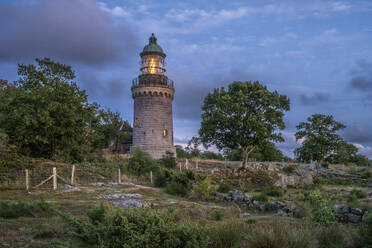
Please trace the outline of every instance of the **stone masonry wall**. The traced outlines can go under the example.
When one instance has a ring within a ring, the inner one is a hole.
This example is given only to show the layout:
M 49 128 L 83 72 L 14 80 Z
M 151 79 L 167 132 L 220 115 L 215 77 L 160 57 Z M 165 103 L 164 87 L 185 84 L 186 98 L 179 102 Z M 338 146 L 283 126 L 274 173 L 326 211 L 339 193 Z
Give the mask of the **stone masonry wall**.
M 172 87 L 160 86 L 145 86 L 140 85 L 132 88 L 132 94 L 134 101 L 133 143 L 133 147 L 138 146 L 143 150 L 151 154 L 153 158 L 158 159 L 162 157 L 167 151 L 175 152 L 173 141 L 173 128 L 172 107 L 172 103 L 174 95 L 174 90 Z

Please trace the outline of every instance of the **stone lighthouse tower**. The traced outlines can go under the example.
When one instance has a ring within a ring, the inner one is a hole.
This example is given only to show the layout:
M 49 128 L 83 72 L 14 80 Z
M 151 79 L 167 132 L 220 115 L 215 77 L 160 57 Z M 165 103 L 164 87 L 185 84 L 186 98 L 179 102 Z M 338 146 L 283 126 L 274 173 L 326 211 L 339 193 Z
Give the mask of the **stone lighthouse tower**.
M 132 86 L 132 96 L 134 100 L 134 113 L 133 136 L 133 147 L 137 146 L 152 155 L 153 158 L 158 159 L 162 157 L 167 151 L 173 152 L 175 155 L 175 150 L 173 142 L 173 128 L 172 103 L 175 92 L 173 82 L 165 74 L 164 60 L 166 56 L 162 49 L 157 43 L 157 39 L 153 33 L 149 39 L 149 44 L 146 45 L 140 54 L 141 60 L 141 73 L 137 78 L 133 79 Z

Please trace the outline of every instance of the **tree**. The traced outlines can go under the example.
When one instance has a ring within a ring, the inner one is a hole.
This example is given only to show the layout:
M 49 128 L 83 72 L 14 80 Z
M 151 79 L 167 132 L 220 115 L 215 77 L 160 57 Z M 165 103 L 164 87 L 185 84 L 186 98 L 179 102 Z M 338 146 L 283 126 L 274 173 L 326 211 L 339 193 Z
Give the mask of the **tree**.
M 188 143 L 185 149 L 186 151 L 189 155 L 189 157 L 200 157 L 200 153 L 201 153 L 199 149 L 198 148 L 201 143 L 201 141 L 199 137 L 192 137 L 188 142 Z
M 339 122 L 335 121 L 331 115 L 314 114 L 306 120 L 308 122 L 302 122 L 297 125 L 298 132 L 295 133 L 296 140 L 303 140 L 302 147 L 295 149 L 294 153 L 299 161 L 308 161 L 312 160 L 317 161 L 324 161 L 326 157 L 330 156 L 331 154 L 336 152 L 339 145 L 342 140 L 340 136 L 336 132 L 341 129 L 345 128 L 345 125 Z
M 250 155 L 249 160 L 252 161 L 282 161 L 287 159 L 279 149 L 271 142 L 264 142 L 258 146 Z M 235 149 L 226 149 L 225 148 L 224 153 L 228 160 L 235 161 L 242 161 L 243 159 L 243 155 L 241 150 Z
M 8 137 L 9 145 L 15 145 L 22 155 L 52 158 L 58 156 L 62 156 L 67 159 L 81 160 L 87 149 L 86 145 L 88 138 L 90 124 L 96 117 L 96 112 L 97 106 L 88 103 L 86 93 L 78 88 L 74 81 L 75 75 L 70 66 L 54 62 L 47 58 L 43 59 L 36 59 L 38 65 L 19 65 L 18 72 L 19 80 L 13 83 L 9 83 L 3 80 L 1 81 L 0 96 L 0 126 L 3 131 Z
M 243 154 L 243 161 L 245 166 L 248 159 L 248 155 L 256 149 L 261 144 L 265 142 L 272 141 L 280 142 L 285 141 L 277 130 L 281 130 L 285 128 L 283 119 L 284 111 L 290 110 L 290 100 L 284 95 L 280 95 L 277 91 L 272 92 L 258 82 L 233 82 L 226 91 L 223 87 L 215 90 L 207 95 L 202 106 L 202 121 L 199 133 L 202 143 L 206 146 L 214 145 L 220 150 L 225 148 L 234 149 L 240 149 Z
M 120 144 L 127 142 L 131 139 L 132 135 L 132 128 L 128 122 L 122 119 L 119 112 L 113 112 L 109 109 L 105 110 L 99 110 L 98 118 L 99 122 L 94 127 L 96 134 L 97 138 L 95 141 L 97 147 L 104 148 L 108 147 L 112 142 L 115 148 L 115 152 L 118 152 L 120 149 Z

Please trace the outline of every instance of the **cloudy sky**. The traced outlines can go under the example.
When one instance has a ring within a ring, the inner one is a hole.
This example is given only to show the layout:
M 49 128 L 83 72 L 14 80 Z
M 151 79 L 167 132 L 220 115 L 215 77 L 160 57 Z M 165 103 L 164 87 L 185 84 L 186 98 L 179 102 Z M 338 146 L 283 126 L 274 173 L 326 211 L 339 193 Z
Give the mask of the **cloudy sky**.
M 336 1 L 317 0 L 297 1 L 243 0 L 239 1 L 213 0 L 176 1 L 114 0 L 0 0 L 0 78 L 12 81 L 17 79 L 17 63 L 33 63 L 34 58 L 49 57 L 57 61 L 72 65 L 76 73 L 79 86 L 87 91 L 90 101 L 121 112 L 123 117 L 132 123 L 133 105 L 130 92 L 131 80 L 139 74 L 139 53 L 147 43 L 149 35 L 154 32 L 167 55 L 167 75 L 175 81 L 176 92 L 174 106 L 175 142 L 181 144 L 197 134 L 200 123 L 201 105 L 204 97 L 216 87 L 225 86 L 234 81 L 257 80 L 291 99 L 291 110 L 284 115 L 287 127 L 283 132 L 286 142 L 277 145 L 289 156 L 297 145 L 293 135 L 296 131 L 296 125 L 314 113 L 331 114 L 348 127 L 340 133 L 347 141 L 356 145 L 361 153 L 372 159 L 372 0 Z

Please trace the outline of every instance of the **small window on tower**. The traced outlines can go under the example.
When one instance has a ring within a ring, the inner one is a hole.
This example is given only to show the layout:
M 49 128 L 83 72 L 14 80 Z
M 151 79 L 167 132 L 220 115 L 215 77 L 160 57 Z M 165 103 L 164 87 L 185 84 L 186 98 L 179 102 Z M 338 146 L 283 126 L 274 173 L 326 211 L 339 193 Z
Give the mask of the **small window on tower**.
M 167 129 L 164 129 L 163 132 L 163 137 L 165 137 L 169 134 L 168 133 Z
M 135 120 L 134 126 L 136 127 L 139 127 L 139 121 L 137 117 Z

